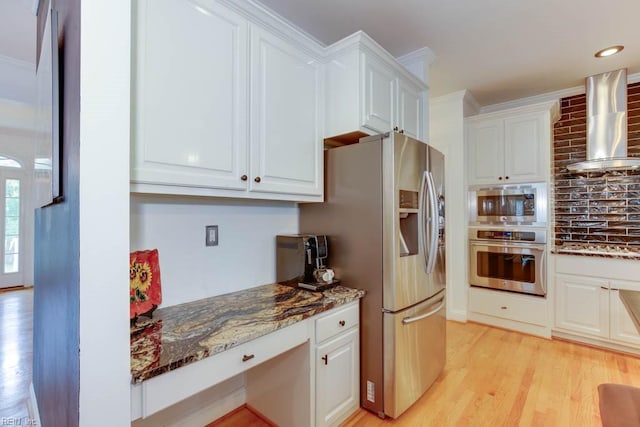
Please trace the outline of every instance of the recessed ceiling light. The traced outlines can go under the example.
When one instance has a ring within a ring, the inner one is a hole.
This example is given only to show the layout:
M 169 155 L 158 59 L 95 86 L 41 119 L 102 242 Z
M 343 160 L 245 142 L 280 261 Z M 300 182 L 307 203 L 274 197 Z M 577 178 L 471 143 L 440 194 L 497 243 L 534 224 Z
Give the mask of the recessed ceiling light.
M 601 50 L 595 53 L 594 57 L 607 57 L 615 54 L 623 50 L 625 46 L 619 45 L 615 45 L 617 46 L 611 46 Z

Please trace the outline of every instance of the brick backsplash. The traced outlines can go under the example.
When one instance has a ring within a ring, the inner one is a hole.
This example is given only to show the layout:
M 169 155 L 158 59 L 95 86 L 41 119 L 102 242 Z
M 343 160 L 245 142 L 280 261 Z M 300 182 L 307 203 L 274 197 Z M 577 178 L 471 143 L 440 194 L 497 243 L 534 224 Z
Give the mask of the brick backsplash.
M 554 210 L 554 237 L 556 246 L 571 244 L 587 244 L 635 247 L 640 247 L 640 171 L 622 171 L 571 173 L 565 168 L 568 164 L 586 160 L 586 95 L 577 95 L 561 99 L 560 111 L 561 117 L 554 126 L 553 163 L 554 184 L 552 194 Z M 628 156 L 640 157 L 640 83 L 628 84 Z

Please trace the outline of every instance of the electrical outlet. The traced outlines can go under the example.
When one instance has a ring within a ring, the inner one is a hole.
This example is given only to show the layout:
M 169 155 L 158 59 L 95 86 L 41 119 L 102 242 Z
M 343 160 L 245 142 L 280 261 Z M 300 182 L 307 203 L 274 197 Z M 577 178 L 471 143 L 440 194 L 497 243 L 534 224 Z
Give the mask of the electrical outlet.
M 367 389 L 366 387 L 367 395 L 367 400 L 371 402 L 375 403 L 375 386 L 373 382 L 368 380 L 367 383 Z
M 206 226 L 205 243 L 206 246 L 217 246 L 219 241 L 218 238 L 218 225 L 208 225 L 210 226 Z

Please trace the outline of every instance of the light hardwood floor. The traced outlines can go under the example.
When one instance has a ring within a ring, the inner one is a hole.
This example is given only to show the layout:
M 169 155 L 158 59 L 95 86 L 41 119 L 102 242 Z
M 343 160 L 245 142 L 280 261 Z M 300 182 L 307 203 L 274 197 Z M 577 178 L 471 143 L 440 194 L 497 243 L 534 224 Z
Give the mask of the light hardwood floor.
M 447 322 L 447 362 L 444 372 L 424 396 L 397 420 L 383 420 L 361 409 L 344 423 L 343 427 L 411 426 L 580 426 L 600 426 L 597 385 L 606 381 L 640 386 L 640 359 L 630 356 L 557 340 L 549 340 L 472 323 Z
M 382 419 L 360 408 L 342 427 L 379 427 L 388 425 L 409 427 L 436 426 L 471 426 L 475 427 L 514 426 L 575 427 L 600 426 L 597 384 L 610 382 L 640 386 L 640 359 L 635 357 L 558 340 L 549 340 L 472 323 L 463 324 L 449 321 L 447 325 L 447 362 L 444 372 L 424 396 L 397 420 Z M 225 427 L 248 425 L 241 419 L 236 422 L 234 416 L 225 418 Z M 252 426 L 267 426 L 257 421 Z
M 0 291 L 0 425 L 9 425 L 9 423 L 27 420 L 29 415 L 27 404 L 29 396 L 29 388 L 32 376 L 33 292 L 31 288 L 24 290 Z

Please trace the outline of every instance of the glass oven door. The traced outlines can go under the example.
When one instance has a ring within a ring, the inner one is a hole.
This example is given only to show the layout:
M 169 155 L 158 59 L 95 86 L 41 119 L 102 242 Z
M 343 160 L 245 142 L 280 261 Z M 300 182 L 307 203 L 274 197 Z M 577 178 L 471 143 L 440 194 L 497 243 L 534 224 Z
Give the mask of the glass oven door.
M 486 287 L 543 296 L 546 294 L 544 271 L 545 245 L 496 243 L 470 241 L 470 285 L 475 286 Z

